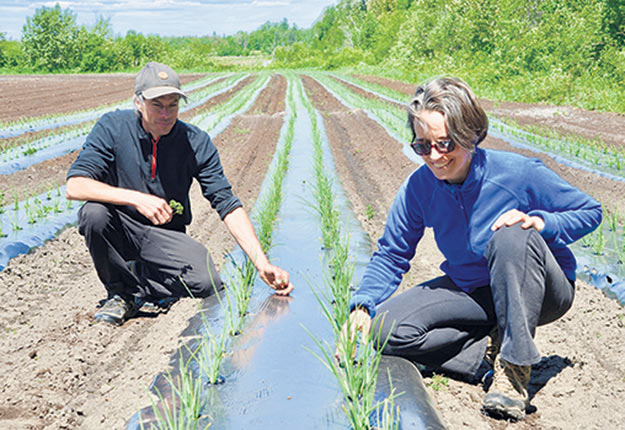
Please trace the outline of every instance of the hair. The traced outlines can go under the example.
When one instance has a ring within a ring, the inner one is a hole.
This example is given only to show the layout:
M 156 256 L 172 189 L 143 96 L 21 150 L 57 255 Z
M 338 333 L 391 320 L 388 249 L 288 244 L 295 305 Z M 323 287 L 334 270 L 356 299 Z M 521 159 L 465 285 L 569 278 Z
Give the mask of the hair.
M 136 102 L 138 102 L 142 104 L 145 104 L 145 100 L 144 96 L 140 93 L 135 93 L 133 103 L 133 108 L 136 115 L 140 118 L 142 117 L 141 113 L 138 108 Z
M 451 77 L 439 77 L 417 87 L 415 95 L 408 105 L 408 125 L 414 138 L 416 138 L 416 126 L 427 132 L 427 125 L 420 119 L 420 112 L 425 110 L 436 111 L 443 115 L 449 136 L 457 144 L 470 151 L 474 151 L 476 146 L 486 137 L 488 129 L 488 118 L 469 86 L 459 78 Z

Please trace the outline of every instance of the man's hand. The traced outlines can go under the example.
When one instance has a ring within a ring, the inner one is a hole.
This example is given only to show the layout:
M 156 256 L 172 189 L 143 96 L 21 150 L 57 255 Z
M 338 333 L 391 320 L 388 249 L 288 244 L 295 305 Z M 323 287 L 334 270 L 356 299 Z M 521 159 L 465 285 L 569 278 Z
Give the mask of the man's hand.
M 284 296 L 288 295 L 292 291 L 294 287 L 290 282 L 289 277 L 289 273 L 280 268 L 269 263 L 267 263 L 258 268 L 257 266 L 258 273 L 262 280 L 268 285 L 275 290 L 278 295 Z
M 495 231 L 504 226 L 511 226 L 517 223 L 522 222 L 521 228 L 526 229 L 533 228 L 540 232 L 544 229 L 545 225 L 544 220 L 537 216 L 532 216 L 515 209 L 513 209 L 506 212 L 499 217 L 491 227 L 491 231 Z
M 160 225 L 168 223 L 173 218 L 173 210 L 165 199 L 153 195 L 137 192 L 133 197 L 133 205 L 137 210 L 140 213 L 148 219 L 155 225 Z
M 339 343 L 335 352 L 335 356 L 338 361 L 341 361 L 341 357 L 351 356 L 352 360 L 355 358 L 356 350 L 356 336 L 358 332 L 360 332 L 364 343 L 369 339 L 369 335 L 371 328 L 371 318 L 367 310 L 363 308 L 356 308 L 350 313 L 349 320 L 343 325 L 339 339 Z M 344 350 L 344 348 L 352 349 L 350 350 Z
M 76 176 L 68 179 L 66 186 L 66 198 L 72 200 L 87 200 L 94 201 L 116 205 L 128 205 L 133 207 L 155 225 L 160 225 L 171 221 L 173 214 L 173 210 L 163 198 L 134 190 L 115 187 L 110 185 L 87 177 Z

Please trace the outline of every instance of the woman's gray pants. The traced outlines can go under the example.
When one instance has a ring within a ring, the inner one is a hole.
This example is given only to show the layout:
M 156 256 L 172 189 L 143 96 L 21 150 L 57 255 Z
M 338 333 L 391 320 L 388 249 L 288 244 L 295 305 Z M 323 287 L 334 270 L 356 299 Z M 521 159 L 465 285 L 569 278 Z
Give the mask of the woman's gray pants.
M 540 234 L 533 228 L 523 230 L 520 223 L 499 229 L 493 234 L 485 253 L 490 272 L 490 285 L 478 288 L 470 294 L 460 290 L 449 277 L 443 276 L 416 286 L 386 301 L 378 307 L 379 322 L 375 330 L 379 330 L 383 341 L 388 335 L 388 342 L 382 353 L 401 356 L 430 367 L 471 377 L 476 373 L 483 359 L 488 340 L 487 335 L 497 324 L 502 342 L 500 357 L 507 361 L 519 365 L 529 365 L 539 362 L 541 356 L 533 341 L 536 327 L 557 320 L 571 307 L 574 296 L 574 283 L 566 277 Z
M 126 300 L 154 300 L 162 298 L 187 296 L 191 294 L 195 297 L 205 297 L 222 287 L 222 282 L 205 247 L 183 232 L 143 224 L 133 219 L 112 205 L 95 202 L 86 202 L 79 212 L 79 232 L 84 236 L 98 275 L 110 297 L 117 294 Z

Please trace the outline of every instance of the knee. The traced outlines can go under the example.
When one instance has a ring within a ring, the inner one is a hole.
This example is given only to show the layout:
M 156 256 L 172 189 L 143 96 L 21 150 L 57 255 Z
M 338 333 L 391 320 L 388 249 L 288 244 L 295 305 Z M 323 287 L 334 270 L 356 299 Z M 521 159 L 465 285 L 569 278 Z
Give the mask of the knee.
M 534 236 L 540 237 L 540 234 L 534 228 L 522 229 L 520 223 L 517 223 L 511 226 L 505 226 L 495 231 L 492 236 L 486 248 L 485 256 L 488 260 L 495 254 L 508 253 L 512 256 L 516 255 L 517 257 L 527 246 L 528 240 Z
M 109 224 L 112 216 L 110 208 L 104 204 L 96 202 L 86 202 L 81 209 L 79 213 L 78 226 L 79 224 L 79 232 L 84 235 L 88 232 L 102 233 Z
M 202 276 L 201 279 L 189 280 L 185 283 L 188 289 L 190 293 L 193 297 L 202 298 L 207 297 L 224 288 L 224 285 L 222 280 L 217 272 L 210 273 L 210 270 L 206 276 Z
M 394 319 L 388 313 L 384 313 L 376 321 L 372 329 L 376 339 L 376 348 L 385 345 L 384 352 L 388 354 L 401 354 L 402 350 L 415 348 L 422 344 L 427 334 L 425 329 L 420 329 L 416 324 L 403 324 Z

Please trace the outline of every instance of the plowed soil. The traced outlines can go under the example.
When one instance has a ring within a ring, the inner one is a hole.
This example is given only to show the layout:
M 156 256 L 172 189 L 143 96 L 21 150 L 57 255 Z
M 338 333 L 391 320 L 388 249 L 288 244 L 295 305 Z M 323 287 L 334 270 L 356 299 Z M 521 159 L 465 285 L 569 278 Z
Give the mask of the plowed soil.
M 186 298 L 175 304 L 168 313 L 138 315 L 119 328 L 93 323 L 92 316 L 105 292 L 98 280 L 82 237 L 73 226 L 40 248 L 12 260 L 0 276 L 0 367 L 3 377 L 0 383 L 0 429 L 123 429 L 132 414 L 149 403 L 147 388 L 158 372 L 166 368 L 189 318 L 196 314 L 198 302 Z M 625 423 L 625 376 L 624 309 L 593 287 L 578 280 L 575 305 L 564 318 L 537 331 L 537 342 L 544 358 L 533 370 L 531 388 L 532 410 L 524 422 L 514 423 L 495 420 L 480 414 L 479 406 L 483 393 L 481 386 L 450 379 L 448 386 L 428 389 L 448 429 L 618 429 Z M 376 240 L 383 228 L 387 211 L 401 182 L 416 168 L 401 152 L 401 145 L 361 111 L 348 109 L 310 78 L 304 78 L 306 91 L 323 118 L 343 187 L 364 229 Z M 249 211 L 253 205 L 275 149 L 285 109 L 286 80 L 277 74 L 248 112 L 235 118 L 230 126 L 214 139 L 232 187 Z M 233 249 L 235 242 L 195 186 L 192 190 L 194 218 L 188 233 L 209 247 L 218 265 L 223 262 L 223 254 Z M 559 165 L 544 158 L 563 177 L 598 198 L 608 196 L 622 206 L 625 195 L 623 184 L 613 184 Z M 0 189 L 29 181 L 36 183 L 62 180 L 74 154 L 8 177 L 0 177 Z M 430 234 L 420 244 L 413 266 L 400 289 L 437 275 L 441 257 Z M 622 127 L 621 116 L 580 111 L 590 116 L 599 115 L 606 129 Z M 484 146 L 516 150 L 489 137 Z M 76 84 L 73 75 L 55 86 L 69 90 Z M 557 127 L 537 114 L 531 123 Z M 131 92 L 133 82 L 129 76 L 122 99 Z M 61 103 L 66 92 L 61 91 L 52 100 Z M 384 80 L 387 87 L 400 84 Z M 89 97 L 79 109 L 87 109 Z M 15 101 L 25 97 L 14 92 Z M 407 95 L 412 91 L 410 84 L 405 86 Z M 520 105 L 530 111 L 535 107 Z M 585 126 L 581 119 L 576 126 Z
M 0 102 L 3 108 L 0 112 L 0 122 L 11 122 L 23 119 L 48 115 L 55 115 L 91 109 L 121 102 L 130 98 L 133 92 L 136 74 L 99 74 L 95 75 L 81 74 L 74 75 L 6 75 L 0 76 Z M 207 74 L 180 74 L 180 80 L 183 85 L 189 82 L 203 78 Z
M 129 321 L 120 329 L 102 324 L 93 324 L 92 317 L 99 300 L 104 298 L 105 292 L 96 275 L 83 240 L 75 228 L 69 228 L 44 246 L 27 255 L 16 257 L 0 275 L 0 324 L 2 335 L 0 339 L 0 367 L 4 376 L 0 385 L 0 429 L 122 429 L 130 417 L 140 408 L 151 404 L 147 389 L 158 372 L 167 368 L 172 351 L 179 345 L 179 337 L 190 317 L 197 313 L 198 302 L 190 299 L 182 300 L 167 313 L 158 315 L 145 313 Z M 236 193 L 249 211 L 255 201 L 275 149 L 283 119 L 286 80 L 276 75 L 246 114 L 234 119 L 231 126 L 214 139 L 226 173 Z M 234 249 L 234 241 L 196 185 L 192 190 L 194 220 L 188 231 L 190 235 L 207 245 L 217 263 L 222 264 L 224 254 Z M 69 156 L 61 159 L 53 170 L 64 175 L 73 158 Z M 29 174 L 34 178 L 43 169 L 33 169 Z

